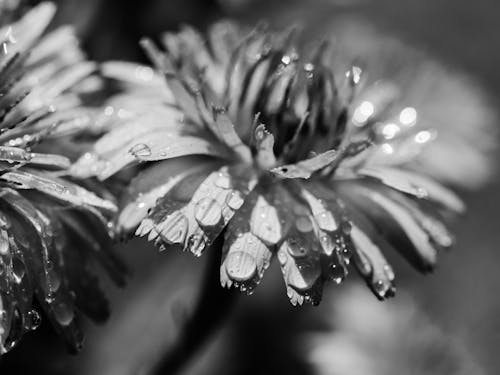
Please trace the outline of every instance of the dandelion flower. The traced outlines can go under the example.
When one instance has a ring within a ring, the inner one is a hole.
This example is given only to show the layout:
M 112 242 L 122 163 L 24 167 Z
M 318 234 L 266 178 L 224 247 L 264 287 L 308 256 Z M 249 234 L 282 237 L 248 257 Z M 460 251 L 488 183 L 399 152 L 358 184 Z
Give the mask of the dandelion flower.
M 200 256 L 218 236 L 224 236 L 220 276 L 222 285 L 252 293 L 275 255 L 280 265 L 291 304 L 319 303 L 325 280 L 341 283 L 352 263 L 379 299 L 393 295 L 394 273 L 382 252 L 392 247 L 423 272 L 431 270 L 436 261 L 437 249 L 451 246 L 452 238 L 440 219 L 447 212 L 463 212 L 464 206 L 457 196 L 411 166 L 412 160 L 440 137 L 435 130 L 418 126 L 418 109 L 407 103 L 401 103 L 395 86 L 387 82 L 367 83 L 363 69 L 356 65 L 346 65 L 341 75 L 335 75 L 329 65 L 326 46 L 322 45 L 308 58 L 302 57 L 294 41 L 294 32 L 271 33 L 262 28 L 246 32 L 229 23 L 219 23 L 212 27 L 206 40 L 190 28 L 163 36 L 164 52 L 146 39 L 142 44 L 157 69 L 122 63 L 108 63 L 102 70 L 120 83 L 125 90 L 119 101 L 132 115 L 97 141 L 93 150 L 74 165 L 74 174 L 82 176 L 95 175 L 104 179 L 138 162 L 141 170 L 130 183 L 118 221 L 119 231 L 147 237 L 162 249 L 172 245 Z
M 36 308 L 41 308 L 56 330 L 66 342 L 71 350 L 79 350 L 82 340 L 82 334 L 78 324 L 78 310 L 100 322 L 108 316 L 107 302 L 90 268 L 95 260 L 104 266 L 117 283 L 123 284 L 123 267 L 110 250 L 111 243 L 109 219 L 117 209 L 113 201 L 98 196 L 86 187 L 110 196 L 95 182 L 79 182 L 68 177 L 69 158 L 59 153 L 57 140 L 81 127 L 81 114 L 78 88 L 96 70 L 95 64 L 84 61 L 70 28 L 61 28 L 44 35 L 44 31 L 56 10 L 51 3 L 42 3 L 15 20 L 0 18 L 0 38 L 1 42 L 0 61 L 0 175 L 0 354 L 10 350 L 26 332 L 37 328 L 42 318 Z

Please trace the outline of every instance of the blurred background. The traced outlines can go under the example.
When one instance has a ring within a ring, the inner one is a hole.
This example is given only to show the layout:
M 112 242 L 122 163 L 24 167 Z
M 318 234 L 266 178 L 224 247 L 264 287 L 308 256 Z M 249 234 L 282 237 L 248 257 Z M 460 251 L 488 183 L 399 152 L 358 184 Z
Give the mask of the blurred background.
M 459 191 L 468 206 L 468 214 L 456 222 L 457 245 L 451 253 L 443 254 L 436 272 L 424 278 L 396 257 L 389 257 L 398 273 L 398 296 L 382 305 L 372 296 L 367 288 L 358 289 L 361 279 L 350 277 L 342 287 L 327 286 L 320 307 L 292 308 L 286 297 L 279 270 L 274 264 L 253 296 L 240 298 L 232 316 L 185 369 L 184 374 L 384 374 L 496 374 L 500 365 L 498 350 L 500 346 L 500 272 L 500 173 L 490 182 L 476 191 Z M 386 34 L 426 53 L 434 59 L 470 77 L 483 88 L 492 108 L 500 108 L 500 22 L 500 2 L 493 0 L 460 1 L 448 0 L 287 0 L 85 0 L 60 0 L 57 22 L 75 24 L 89 58 L 101 61 L 112 59 L 146 61 L 137 44 L 142 36 L 158 36 L 162 31 L 178 29 L 182 24 L 190 24 L 202 30 L 215 20 L 231 17 L 249 25 L 264 19 L 276 28 L 298 23 L 304 30 L 304 40 L 318 41 L 342 22 L 355 22 Z M 127 290 L 118 290 L 109 286 L 113 313 L 111 320 L 104 326 L 88 325 L 85 350 L 77 357 L 68 355 L 47 324 L 25 338 L 18 348 L 0 360 L 0 374 L 116 374 L 143 373 L 165 347 L 173 342 L 195 299 L 205 260 L 174 252 L 161 254 L 143 242 L 135 240 L 120 246 L 118 250 L 126 258 L 134 273 Z

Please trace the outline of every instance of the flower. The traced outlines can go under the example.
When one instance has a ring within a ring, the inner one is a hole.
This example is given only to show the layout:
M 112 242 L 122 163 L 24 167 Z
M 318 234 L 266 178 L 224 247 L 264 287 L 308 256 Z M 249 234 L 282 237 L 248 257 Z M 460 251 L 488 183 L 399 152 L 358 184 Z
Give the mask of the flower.
M 62 27 L 42 36 L 55 11 L 55 7 L 50 3 L 43 3 L 30 10 L 13 23 L 5 23 L 5 19 L 1 18 L 0 87 L 0 336 L 0 353 L 4 353 L 13 347 L 25 333 L 37 328 L 41 321 L 41 316 L 34 306 L 39 306 L 71 349 L 75 351 L 81 347 L 82 333 L 78 323 L 78 310 L 97 321 L 103 321 L 108 315 L 107 302 L 91 269 L 94 261 L 100 263 L 118 284 L 123 284 L 124 266 L 111 251 L 110 218 L 117 210 L 115 203 L 101 185 L 93 181 L 76 181 L 67 175 L 71 159 L 57 152 L 71 144 L 68 134 L 75 134 L 90 111 L 81 107 L 84 89 L 96 68 L 95 64 L 85 61 L 70 28 Z M 90 190 L 100 192 L 105 198 L 100 197 Z
M 383 299 L 394 294 L 394 273 L 381 251 L 392 247 L 423 272 L 431 270 L 436 261 L 437 249 L 452 245 L 452 237 L 441 221 L 443 213 L 464 211 L 464 205 L 456 195 L 422 173 L 412 163 L 427 145 L 440 139 L 435 129 L 418 127 L 419 109 L 400 102 L 396 87 L 390 82 L 368 83 L 360 66 L 348 65 L 338 77 L 326 63 L 328 48 L 323 43 L 308 61 L 301 56 L 294 42 L 294 32 L 270 33 L 260 27 L 248 33 L 229 23 L 219 23 L 211 28 L 206 42 L 195 30 L 187 28 L 176 34 L 168 33 L 162 38 L 166 51 L 161 51 L 147 39 L 142 43 L 157 70 L 128 63 L 109 63 L 102 69 L 107 76 L 115 79 L 124 89 L 118 102 L 131 115 L 96 142 L 94 149 L 75 163 L 73 173 L 80 176 L 97 175 L 102 180 L 140 161 L 140 170 L 130 183 L 117 223 L 119 231 L 145 236 L 163 249 L 167 246 L 177 246 L 198 256 L 219 236 L 224 236 L 222 264 L 220 270 L 221 284 L 251 293 L 261 280 L 273 257 L 277 255 L 291 304 L 319 303 L 325 279 L 340 283 L 346 275 L 351 261 L 378 298 Z
M 329 309 L 328 319 L 329 331 L 320 333 L 312 333 L 306 340 L 308 348 L 308 359 L 314 369 L 314 373 L 320 375 L 370 374 L 376 375 L 407 374 L 451 374 L 455 375 L 476 374 L 486 374 L 473 355 L 464 339 L 458 334 L 444 331 L 409 295 L 399 295 L 397 300 L 388 305 L 375 303 L 360 288 L 350 287 L 339 296 Z M 305 341 L 301 340 L 301 351 Z

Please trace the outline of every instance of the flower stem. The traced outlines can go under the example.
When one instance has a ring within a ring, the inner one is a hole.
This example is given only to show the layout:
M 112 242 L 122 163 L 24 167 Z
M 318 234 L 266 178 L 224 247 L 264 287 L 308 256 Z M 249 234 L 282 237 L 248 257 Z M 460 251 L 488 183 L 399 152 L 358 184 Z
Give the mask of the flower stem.
M 219 270 L 223 236 L 219 236 L 208 251 L 208 258 L 200 293 L 192 314 L 188 319 L 181 329 L 178 339 L 173 346 L 168 348 L 159 361 L 152 369 L 151 374 L 158 375 L 172 375 L 181 371 L 197 353 L 230 313 L 235 302 L 238 294 L 233 291 L 229 291 L 221 287 L 219 278 L 220 272 Z

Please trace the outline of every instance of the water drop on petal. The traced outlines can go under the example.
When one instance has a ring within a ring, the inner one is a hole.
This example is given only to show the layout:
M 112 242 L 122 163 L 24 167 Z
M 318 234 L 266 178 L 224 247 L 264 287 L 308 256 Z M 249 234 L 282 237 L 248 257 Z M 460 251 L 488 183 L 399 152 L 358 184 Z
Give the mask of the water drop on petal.
M 139 143 L 130 148 L 129 152 L 136 157 L 147 157 L 151 155 L 151 149 L 147 144 L 143 143 Z
M 206 226 L 213 226 L 219 223 L 221 219 L 222 215 L 222 208 L 219 203 L 215 200 L 211 198 L 204 198 L 196 203 L 195 210 L 195 218 L 201 225 Z
M 66 326 L 68 325 L 73 321 L 74 317 L 74 312 L 73 310 L 68 304 L 64 303 L 59 303 L 53 307 L 53 312 L 58 323 L 62 325 L 62 326 Z
M 251 279 L 256 273 L 257 269 L 257 265 L 254 257 L 242 251 L 236 251 L 228 254 L 225 262 L 226 266 L 226 270 L 229 276 L 233 279 L 237 281 L 245 281 Z

